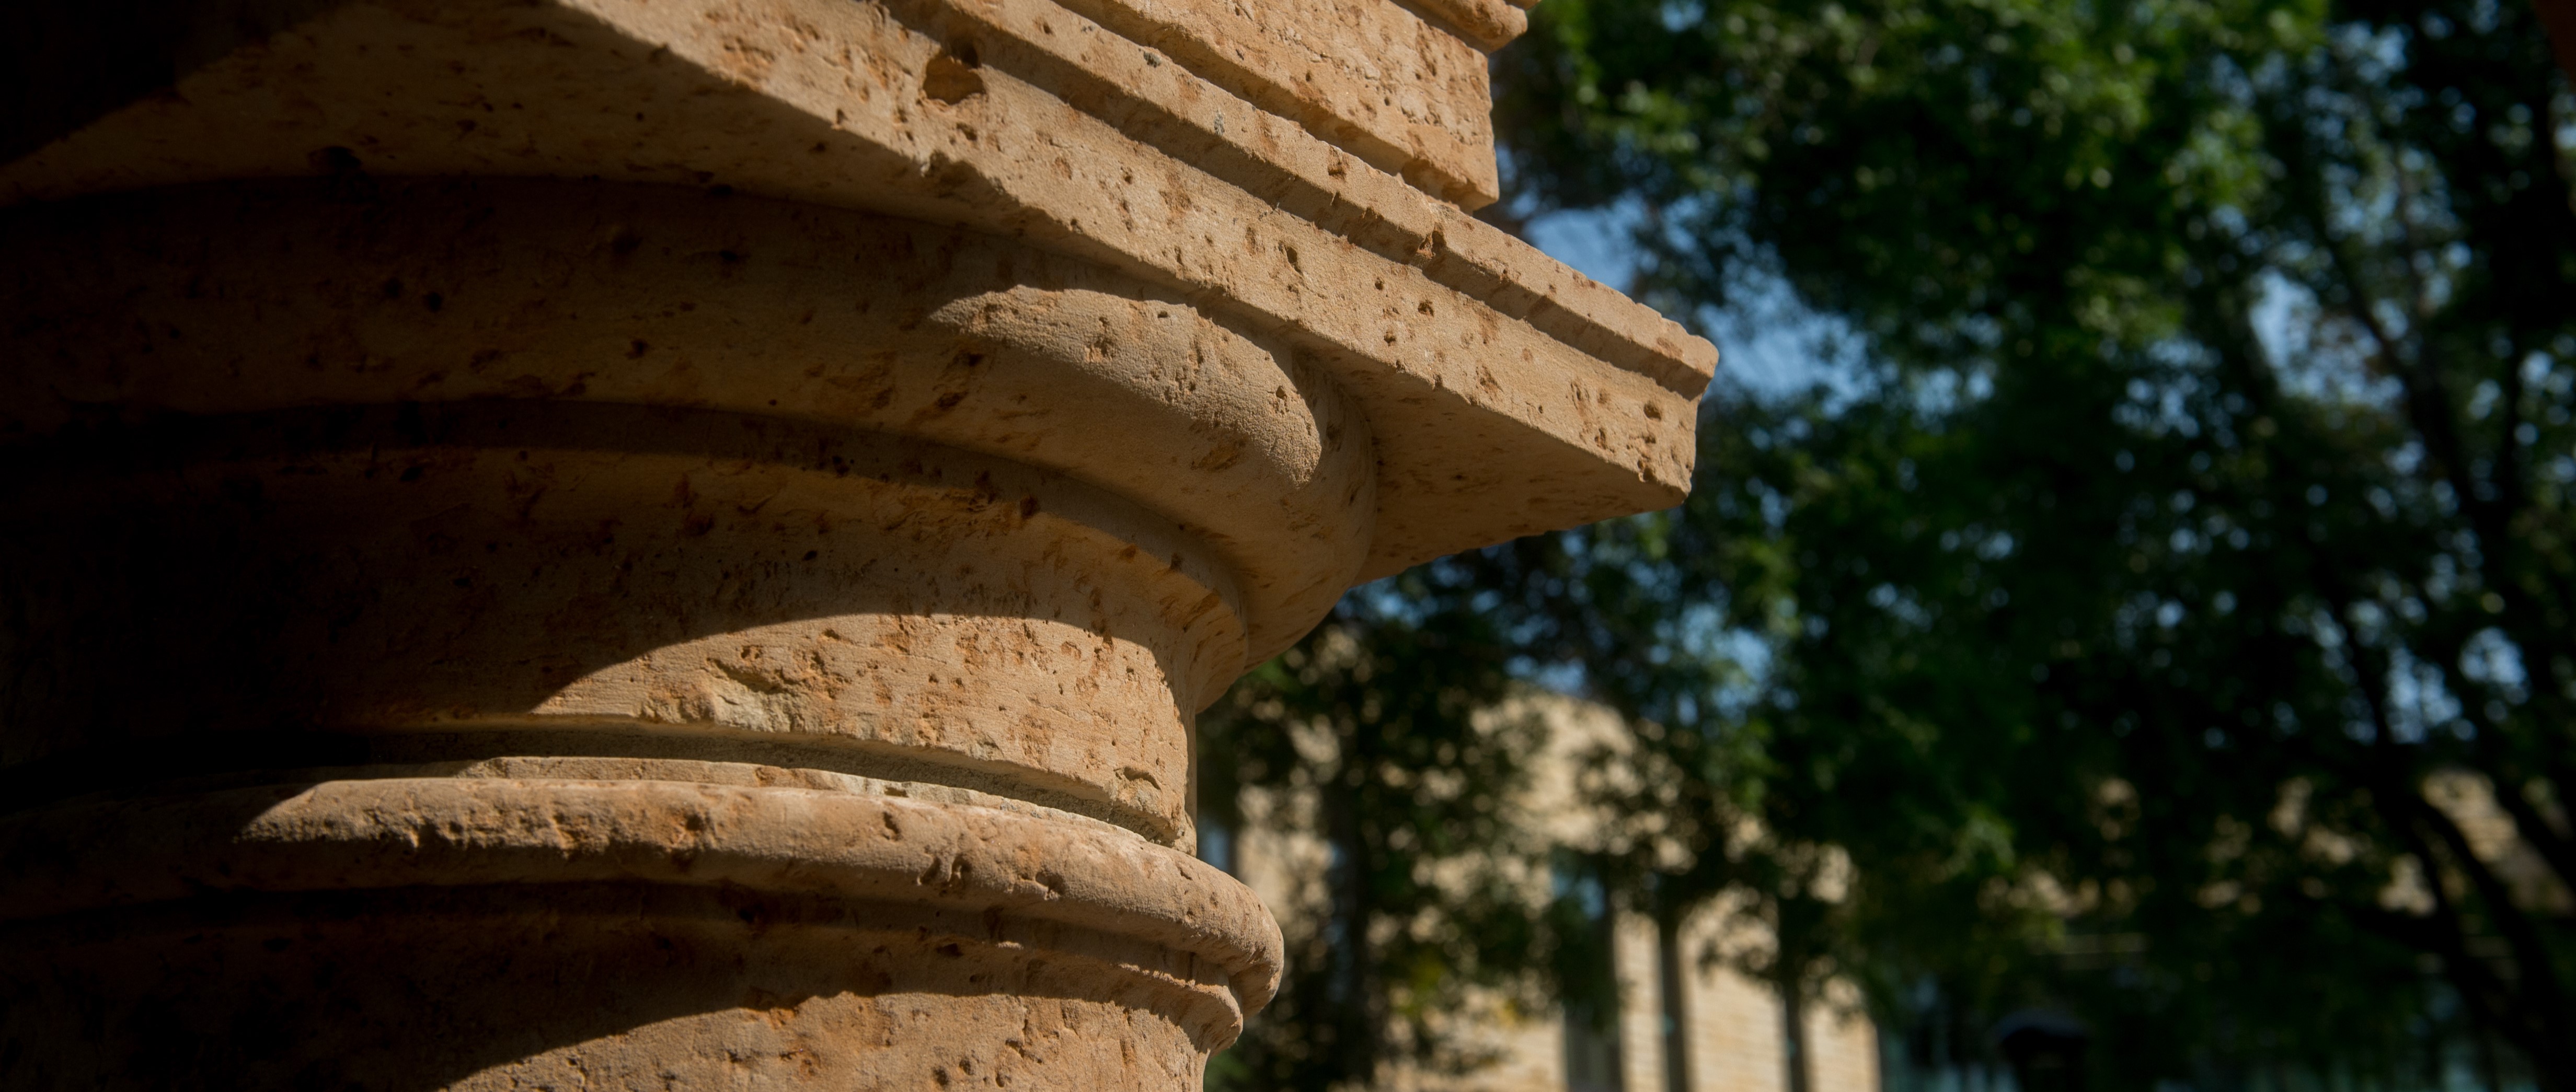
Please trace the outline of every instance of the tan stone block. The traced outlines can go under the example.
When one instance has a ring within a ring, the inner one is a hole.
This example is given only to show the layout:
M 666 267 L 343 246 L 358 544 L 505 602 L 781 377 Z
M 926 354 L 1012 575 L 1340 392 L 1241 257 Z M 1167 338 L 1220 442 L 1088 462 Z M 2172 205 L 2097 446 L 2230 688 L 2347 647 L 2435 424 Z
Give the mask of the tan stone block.
M 1474 46 L 1388 0 L 1299 0 L 1262 4 L 1173 4 L 1134 0 L 1068 0 L 1067 7 L 1132 41 L 1153 47 L 1223 89 L 1437 196 L 1472 210 L 1500 197 L 1489 114 L 1491 94 L 1485 56 Z M 1483 7 L 1465 3 L 1461 10 L 1481 13 Z

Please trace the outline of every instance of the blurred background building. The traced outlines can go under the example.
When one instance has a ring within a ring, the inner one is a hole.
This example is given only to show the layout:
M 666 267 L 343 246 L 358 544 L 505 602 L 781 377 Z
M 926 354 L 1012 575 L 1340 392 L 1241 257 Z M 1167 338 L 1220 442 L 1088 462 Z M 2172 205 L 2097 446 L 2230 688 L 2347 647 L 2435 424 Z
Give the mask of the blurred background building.
M 1741 970 L 1741 960 L 1771 944 L 1766 926 L 1727 903 L 1690 915 L 1670 952 L 1650 917 L 1616 903 L 1576 862 L 1601 847 L 1608 818 L 1586 800 L 1580 782 L 1617 762 L 1626 732 L 1608 709 L 1559 695 L 1543 693 L 1496 712 L 1501 718 L 1529 717 L 1542 728 L 1545 745 L 1527 761 L 1529 778 L 1511 807 L 1557 863 L 1543 876 L 1531 875 L 1526 889 L 1534 905 L 1560 897 L 1584 914 L 1606 953 L 1617 1005 L 1609 1011 L 1578 1003 L 1547 1007 L 1487 996 L 1442 1028 L 1459 1043 L 1467 1073 L 1419 1065 L 1396 1065 L 1380 1086 L 1398 1092 L 1794 1092 L 1789 1028 L 1778 988 Z M 1316 921 L 1334 861 L 1327 841 L 1315 833 L 1312 794 L 1250 789 L 1243 828 L 1203 840 L 1203 852 L 1247 882 L 1291 933 L 1327 927 Z M 1879 1033 L 1847 986 L 1801 1007 L 1808 1056 L 1804 1092 L 1879 1092 Z

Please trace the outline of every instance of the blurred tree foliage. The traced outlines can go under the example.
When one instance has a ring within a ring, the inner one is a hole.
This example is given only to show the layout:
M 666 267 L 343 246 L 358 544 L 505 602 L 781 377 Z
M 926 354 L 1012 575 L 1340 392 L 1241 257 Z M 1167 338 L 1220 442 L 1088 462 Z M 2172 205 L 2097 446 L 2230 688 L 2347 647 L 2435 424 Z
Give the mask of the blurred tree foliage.
M 1587 208 L 1635 230 L 1641 296 L 1699 322 L 1748 313 L 1775 286 L 1842 346 L 1829 382 L 1784 394 L 1721 381 L 1708 399 L 1697 492 L 1683 509 L 1515 543 L 1415 573 L 1328 629 L 1357 659 L 1283 661 L 1211 716 L 1210 785 L 1280 782 L 1296 765 L 1274 741 L 1328 709 L 1350 738 L 1331 767 L 1367 824 L 1467 853 L 1509 823 L 1408 793 L 1432 769 L 1511 777 L 1513 750 L 1456 727 L 1518 678 L 1567 678 L 1626 715 L 1638 743 L 1610 873 L 1629 904 L 1664 918 L 1732 892 L 1777 928 L 1777 949 L 1744 958 L 1794 1000 L 1836 975 L 1862 984 L 1879 1019 L 1935 1063 L 1987 1052 L 1994 1019 L 2025 1006 L 2064 1010 L 2091 1027 L 2094 1088 L 2233 1087 L 2290 1074 L 2418 1086 L 2462 1058 L 2492 1087 L 2519 1072 L 2552 1092 L 2576 1092 L 2576 843 L 2576 287 L 2576 105 L 2529 8 L 2514 2 L 2179 0 L 1547 0 L 1526 39 L 1497 58 L 1514 218 Z M 1509 931 L 1464 906 L 1470 941 L 1356 950 L 1394 979 L 1549 983 L 1555 932 L 1523 913 Z M 1369 881 L 1383 922 L 1450 913 L 1399 881 Z M 1348 1052 L 1336 1078 L 1272 1070 L 1248 1087 L 1317 1087 L 1371 1076 L 1379 1054 Z M 1321 1026 L 1295 986 L 1249 1052 Z
M 1251 828 L 1307 834 L 1324 855 L 1320 882 L 1290 894 L 1298 903 L 1283 924 L 1290 962 L 1281 994 L 1242 1042 L 1212 1061 L 1209 1084 L 1215 1088 L 1322 1089 L 1369 1083 L 1385 1063 L 1399 1059 L 1430 1071 L 1465 1071 L 1484 1061 L 1447 1033 L 1454 1018 L 1476 1019 L 1479 1006 L 1543 1003 L 1556 974 L 1561 937 L 1581 944 L 1581 932 L 1554 928 L 1548 907 L 1528 894 L 1529 875 L 1544 872 L 1548 852 L 1509 809 L 1540 727 L 1504 708 L 1516 689 L 1514 640 L 1499 629 L 1500 614 L 1476 610 L 1477 590 L 1457 563 L 1424 566 L 1348 596 L 1313 635 L 1244 679 L 1199 720 L 1200 820 L 1214 838 L 1240 837 Z

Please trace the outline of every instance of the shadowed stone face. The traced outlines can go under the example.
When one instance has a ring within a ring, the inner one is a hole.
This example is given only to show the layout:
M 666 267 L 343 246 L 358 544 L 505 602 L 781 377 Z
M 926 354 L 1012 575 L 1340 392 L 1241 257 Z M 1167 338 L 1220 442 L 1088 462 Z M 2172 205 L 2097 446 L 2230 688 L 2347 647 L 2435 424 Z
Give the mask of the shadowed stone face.
M 0 130 L 0 355 L 0 775 L 11 791 L 0 825 L 0 1084 L 11 1087 L 1186 1088 L 1278 981 L 1277 926 L 1239 883 L 1192 859 L 1190 718 L 1244 670 L 1295 641 L 1353 584 L 1459 548 L 1672 503 L 1689 480 L 1693 403 L 1715 360 L 1706 344 L 1462 213 L 1495 197 L 1483 57 L 1526 23 L 1499 0 L 1310 0 L 1270 7 L 1115 0 L 632 0 L 201 4 L 151 0 L 149 12 L 49 10 L 6 49 L 28 92 Z

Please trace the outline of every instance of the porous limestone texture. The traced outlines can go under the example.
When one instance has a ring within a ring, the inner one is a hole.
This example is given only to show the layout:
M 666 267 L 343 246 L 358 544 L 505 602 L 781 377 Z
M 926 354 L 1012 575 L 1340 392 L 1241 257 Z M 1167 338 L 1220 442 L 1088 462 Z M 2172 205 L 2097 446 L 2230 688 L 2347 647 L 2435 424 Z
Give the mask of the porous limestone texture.
M 1496 196 L 1484 57 L 1527 24 L 1502 0 L 350 0 L 128 0 L 21 6 L 0 43 L 0 265 L 0 784 L 0 1088 L 1188 1088 L 1279 980 L 1278 928 L 1241 884 L 1193 859 L 1191 717 L 1243 671 L 1297 640 L 1351 585 L 1460 548 L 1674 503 L 1686 488 L 1709 345 L 1467 214 Z

